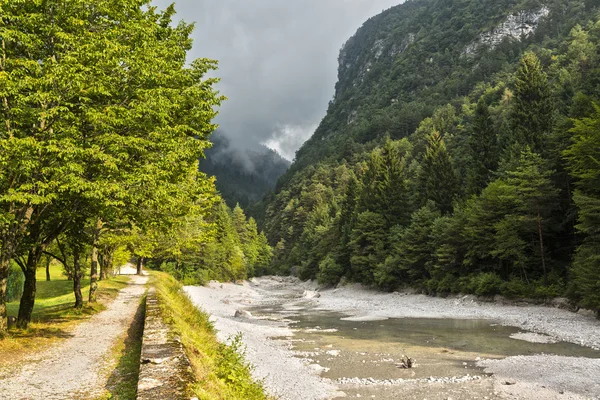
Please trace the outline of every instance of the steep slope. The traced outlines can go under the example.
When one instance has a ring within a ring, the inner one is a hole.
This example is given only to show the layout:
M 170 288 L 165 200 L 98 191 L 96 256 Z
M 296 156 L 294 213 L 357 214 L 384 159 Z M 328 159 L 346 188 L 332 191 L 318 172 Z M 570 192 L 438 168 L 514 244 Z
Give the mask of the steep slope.
M 276 246 L 273 270 L 334 284 L 345 278 L 390 289 L 406 284 L 434 293 L 462 292 L 547 297 L 568 293 L 576 300 L 600 308 L 600 300 L 593 297 L 600 277 L 595 259 L 598 227 L 594 220 L 593 206 L 600 198 L 591 178 L 598 173 L 587 160 L 600 158 L 599 149 L 576 147 L 572 143 L 594 143 L 596 115 L 592 104 L 600 99 L 600 27 L 597 1 L 533 0 L 414 0 L 390 9 L 367 21 L 342 49 L 335 97 L 315 134 L 299 149 L 295 162 L 277 184 L 276 192 L 263 201 L 266 211 L 259 213 L 271 243 Z
M 235 147 L 224 132 L 218 131 L 211 138 L 214 147 L 206 151 L 206 160 L 200 161 L 200 170 L 210 176 L 215 176 L 217 188 L 228 205 L 233 208 L 238 202 L 242 208 L 246 208 L 251 204 L 260 200 L 268 191 L 273 190 L 277 181 L 285 172 L 289 168 L 290 162 L 281 157 L 278 153 L 264 146 L 258 144 L 244 148 Z
M 340 159 L 356 151 L 356 145 L 379 139 L 387 133 L 394 139 L 405 137 L 413 133 L 421 121 L 432 114 L 436 108 L 468 94 L 480 83 L 491 81 L 494 74 L 512 72 L 525 49 L 542 45 L 546 48 L 555 48 L 577 22 L 584 23 L 598 1 L 466 0 L 410 0 L 368 20 L 342 48 L 339 57 L 338 81 L 334 98 L 330 103 L 327 114 L 314 134 L 297 153 L 296 161 L 282 181 L 287 183 L 296 171 L 328 157 Z

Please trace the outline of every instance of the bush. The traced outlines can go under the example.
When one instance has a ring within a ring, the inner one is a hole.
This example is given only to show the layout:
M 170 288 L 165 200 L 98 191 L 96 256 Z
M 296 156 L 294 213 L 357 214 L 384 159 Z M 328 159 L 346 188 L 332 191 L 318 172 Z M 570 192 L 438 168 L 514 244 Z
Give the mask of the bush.
M 327 255 L 319 264 L 319 271 L 317 274 L 317 279 L 319 284 L 326 285 L 334 285 L 338 283 L 344 274 L 344 270 L 342 266 L 338 264 L 335 260 L 331 255 Z
M 437 286 L 437 292 L 439 293 L 448 294 L 453 293 L 457 291 L 458 282 L 455 276 L 451 274 L 446 274 L 441 281 L 440 280 Z
M 504 282 L 501 289 L 501 294 L 508 298 L 515 298 L 532 297 L 532 291 L 531 287 L 520 278 L 513 277 L 508 281 Z
M 23 293 L 24 281 L 24 275 L 20 267 L 15 263 L 11 262 L 9 268 L 8 280 L 7 285 L 7 302 L 19 301 Z
M 481 273 L 483 274 L 473 275 L 471 282 L 471 286 L 474 290 L 474 294 L 480 296 L 490 296 L 494 295 L 499 294 L 503 283 L 502 279 L 494 273 Z

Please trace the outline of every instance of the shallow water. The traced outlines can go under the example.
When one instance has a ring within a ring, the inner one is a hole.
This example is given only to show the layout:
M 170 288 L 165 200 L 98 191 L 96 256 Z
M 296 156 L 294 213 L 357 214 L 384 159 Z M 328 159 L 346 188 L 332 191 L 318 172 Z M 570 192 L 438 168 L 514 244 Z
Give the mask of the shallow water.
M 397 386 L 398 382 L 414 383 L 411 394 L 402 398 L 418 398 L 423 385 L 419 380 L 474 376 L 485 378 L 482 368 L 477 367 L 476 362 L 483 358 L 501 358 L 518 355 L 549 354 L 576 357 L 600 358 L 600 351 L 565 342 L 543 344 L 514 339 L 509 336 L 524 331 L 513 327 L 502 326 L 490 320 L 464 319 L 425 319 L 411 318 L 376 321 L 344 321 L 344 314 L 316 310 L 303 303 L 281 306 L 273 304 L 251 309 L 253 314 L 274 319 L 284 318 L 293 321 L 290 326 L 295 330 L 293 345 L 299 356 L 324 368 L 321 375 L 339 383 L 343 391 L 351 397 L 361 396 L 382 399 L 396 399 L 400 390 L 406 386 Z M 452 384 L 453 398 L 495 397 L 490 380 L 483 379 L 459 384 Z M 398 368 L 405 355 L 415 360 L 415 368 L 407 369 Z M 371 378 L 377 385 L 364 381 Z M 393 381 L 391 386 L 384 383 Z

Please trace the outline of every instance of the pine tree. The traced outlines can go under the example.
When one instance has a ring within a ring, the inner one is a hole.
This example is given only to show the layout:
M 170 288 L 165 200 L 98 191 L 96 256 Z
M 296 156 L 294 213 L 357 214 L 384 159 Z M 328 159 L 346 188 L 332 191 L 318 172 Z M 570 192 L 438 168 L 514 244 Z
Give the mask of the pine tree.
M 432 200 L 443 214 L 451 213 L 453 208 L 453 201 L 457 193 L 457 179 L 455 174 L 450 156 L 442 137 L 439 132 L 435 131 L 429 136 L 427 147 L 423 161 L 420 179 L 420 183 L 424 194 L 425 200 Z
M 509 149 L 517 160 L 520 156 L 519 152 L 528 145 L 534 153 L 544 154 L 546 147 L 546 142 L 554 124 L 554 105 L 547 75 L 543 70 L 537 56 L 530 52 L 525 54 L 521 61 L 520 66 L 515 77 L 515 83 L 514 94 L 510 118 L 510 123 L 512 131 Z
M 564 153 L 571 174 L 577 179 L 574 200 L 579 212 L 577 229 L 584 237 L 583 243 L 577 248 L 572 270 L 574 281 L 582 306 L 597 309 L 600 317 L 600 107 L 596 106 L 596 112 L 592 117 L 573 121 L 576 125 L 571 131 L 573 135 L 573 144 Z
M 471 151 L 470 158 L 470 164 L 467 179 L 467 194 L 479 194 L 486 186 L 490 181 L 493 174 L 498 168 L 499 155 L 497 138 L 493 122 L 490 115 L 488 106 L 483 97 L 479 99 L 475 112 L 471 134 L 469 138 L 469 146 Z

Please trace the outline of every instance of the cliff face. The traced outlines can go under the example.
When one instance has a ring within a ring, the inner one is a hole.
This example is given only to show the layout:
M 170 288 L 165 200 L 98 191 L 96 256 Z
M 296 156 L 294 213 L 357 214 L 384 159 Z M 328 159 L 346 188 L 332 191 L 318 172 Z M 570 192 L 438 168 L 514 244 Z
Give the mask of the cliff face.
M 326 116 L 314 134 L 297 153 L 296 161 L 281 181 L 280 188 L 298 171 L 324 159 L 334 158 L 338 160 L 356 152 L 356 145 L 364 145 L 388 135 L 394 139 L 410 136 L 422 120 L 432 114 L 435 109 L 468 94 L 480 83 L 489 81 L 493 75 L 502 72 L 512 72 L 523 52 L 530 46 L 565 36 L 576 23 L 587 17 L 586 10 L 588 1 L 549 0 L 544 2 L 532 0 L 410 0 L 366 21 L 341 49 L 339 56 L 338 83 Z
M 500 24 L 489 31 L 481 34 L 479 38 L 465 49 L 465 54 L 472 55 L 485 46 L 490 49 L 494 49 L 505 40 L 509 40 L 520 41 L 533 35 L 538 27 L 542 19 L 548 16 L 551 11 L 545 6 L 537 10 L 533 11 L 520 11 L 514 15 L 510 15 L 507 19 Z

